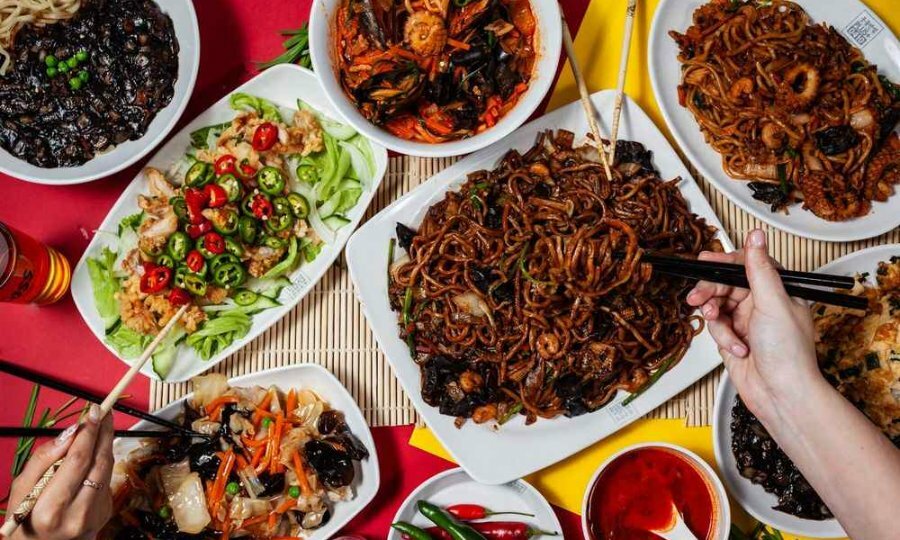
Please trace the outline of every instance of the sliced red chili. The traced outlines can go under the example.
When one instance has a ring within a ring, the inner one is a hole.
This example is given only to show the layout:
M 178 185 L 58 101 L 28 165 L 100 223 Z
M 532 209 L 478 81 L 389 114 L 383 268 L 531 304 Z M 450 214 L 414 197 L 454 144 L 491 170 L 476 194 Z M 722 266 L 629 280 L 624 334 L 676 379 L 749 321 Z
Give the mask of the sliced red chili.
M 208 200 L 208 204 L 210 208 L 218 208 L 224 206 L 228 201 L 228 194 L 222 186 L 215 184 L 209 184 L 204 187 Z
M 215 161 L 215 171 L 218 176 L 221 176 L 227 174 L 234 174 L 236 171 L 236 158 L 232 155 L 228 154 L 222 156 Z
M 208 206 L 210 199 L 210 195 L 205 189 L 187 188 L 184 194 L 185 204 L 188 211 L 188 218 L 191 223 L 195 225 L 199 224 L 205 219 L 201 212 Z
M 172 270 L 165 266 L 159 266 L 155 265 L 151 267 L 145 266 L 145 272 L 141 278 L 140 287 L 141 292 L 148 294 L 153 294 L 161 291 L 167 287 L 171 281 L 172 277 Z
M 208 232 L 203 238 L 203 245 L 206 250 L 216 255 L 224 253 L 225 249 L 225 242 L 223 237 L 219 234 L 215 232 Z
M 191 297 L 189 293 L 185 289 L 174 287 L 168 295 L 168 299 L 170 303 L 176 306 L 179 306 L 187 304 L 191 301 Z
M 190 237 L 195 240 L 213 229 L 212 223 L 208 219 L 204 218 L 198 223 L 194 224 L 190 224 L 184 229 Z
M 258 126 L 253 135 L 252 144 L 253 148 L 257 151 L 266 151 L 272 148 L 278 140 L 278 127 L 269 121 Z
M 239 168 L 239 175 L 245 180 L 250 180 L 254 178 L 257 172 L 256 168 L 249 164 L 246 159 L 240 163 Z
M 201 253 L 197 250 L 192 250 L 187 254 L 186 258 L 185 263 L 189 269 L 193 272 L 200 272 L 205 264 L 205 260 Z
M 256 194 L 252 199 L 250 207 L 251 211 L 258 219 L 267 220 L 273 215 L 274 211 L 273 205 L 268 198 L 260 194 Z

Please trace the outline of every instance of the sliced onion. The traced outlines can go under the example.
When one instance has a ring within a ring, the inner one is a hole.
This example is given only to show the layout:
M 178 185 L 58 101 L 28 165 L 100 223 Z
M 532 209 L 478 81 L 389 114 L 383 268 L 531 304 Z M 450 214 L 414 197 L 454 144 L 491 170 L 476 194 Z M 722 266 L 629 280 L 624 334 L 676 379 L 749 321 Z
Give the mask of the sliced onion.
M 452 300 L 462 311 L 473 316 L 480 317 L 488 315 L 490 310 L 486 303 L 476 294 L 472 292 L 466 292 L 453 297 Z
M 226 376 L 218 373 L 213 373 L 208 375 L 194 377 L 192 380 L 194 394 L 193 401 L 198 406 L 205 406 L 228 391 L 229 387 Z
M 207 504 L 202 482 L 198 473 L 190 473 L 183 481 L 170 501 L 173 516 L 180 531 L 191 534 L 200 534 L 212 520 L 207 508 Z

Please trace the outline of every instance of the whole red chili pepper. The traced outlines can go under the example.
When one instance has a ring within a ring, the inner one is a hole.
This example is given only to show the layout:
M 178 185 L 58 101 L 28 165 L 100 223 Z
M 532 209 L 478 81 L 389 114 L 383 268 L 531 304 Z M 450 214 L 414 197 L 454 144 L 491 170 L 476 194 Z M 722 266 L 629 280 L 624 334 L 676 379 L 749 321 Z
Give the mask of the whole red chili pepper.
M 509 514 L 526 516 L 534 518 L 534 514 L 512 511 L 504 511 L 498 512 L 490 510 L 480 505 L 474 504 L 456 504 L 445 508 L 449 513 L 460 520 L 469 521 L 483 519 L 490 516 Z
M 473 528 L 489 540 L 527 540 L 531 538 L 544 535 L 551 536 L 558 536 L 560 533 L 544 531 L 533 527 L 526 523 L 514 522 L 485 522 L 483 523 L 469 523 L 469 526 Z M 439 540 L 453 540 L 451 535 L 446 531 L 438 527 L 432 527 L 425 530 L 430 534 Z

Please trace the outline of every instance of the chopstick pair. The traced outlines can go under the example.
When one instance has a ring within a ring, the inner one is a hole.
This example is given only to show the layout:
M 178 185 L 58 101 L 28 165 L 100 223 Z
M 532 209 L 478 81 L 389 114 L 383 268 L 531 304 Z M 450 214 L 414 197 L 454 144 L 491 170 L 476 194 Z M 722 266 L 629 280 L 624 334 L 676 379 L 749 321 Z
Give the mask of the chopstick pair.
M 821 303 L 858 310 L 865 310 L 868 306 L 868 300 L 864 297 L 850 295 L 811 287 L 823 287 L 843 289 L 850 289 L 855 285 L 854 277 L 777 269 L 787 292 L 790 296 Z M 731 263 L 695 260 L 644 252 L 640 261 L 651 264 L 656 272 L 683 278 L 718 283 L 748 289 L 749 285 L 744 266 Z
M 57 437 L 65 430 L 61 428 L 16 427 L 0 427 L 0 438 L 11 437 Z M 114 435 L 118 438 L 168 438 L 177 435 L 177 432 L 173 431 L 143 430 L 115 430 Z
M 102 403 L 105 398 L 78 387 L 51 377 L 0 359 L 0 372 L 9 374 L 82 399 L 94 403 Z M 111 407 L 115 410 L 169 429 L 165 431 L 146 431 L 146 433 L 156 433 L 170 436 L 177 433 L 191 437 L 209 438 L 208 436 L 186 428 L 176 423 L 124 404 L 117 402 Z M 3 435 L 4 431 L 16 428 L 0 428 L 0 437 L 14 435 Z M 18 436 L 41 436 L 34 433 L 25 433 Z M 120 435 L 118 431 L 116 436 L 127 437 L 130 435 Z M 159 437 L 164 435 L 147 435 Z M 33 430 L 42 428 L 26 428 Z

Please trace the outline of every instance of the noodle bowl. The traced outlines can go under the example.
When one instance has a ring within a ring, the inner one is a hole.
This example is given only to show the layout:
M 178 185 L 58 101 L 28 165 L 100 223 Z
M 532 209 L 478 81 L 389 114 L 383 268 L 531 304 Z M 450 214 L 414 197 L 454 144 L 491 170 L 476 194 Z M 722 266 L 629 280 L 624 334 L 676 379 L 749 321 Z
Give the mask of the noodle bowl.
M 417 232 L 398 223 L 398 240 L 408 255 L 392 265 L 389 292 L 392 307 L 399 313 L 401 331 L 422 371 L 422 398 L 442 413 L 478 422 L 503 421 L 521 412 L 530 424 L 539 417 L 578 416 L 608 403 L 620 388 L 632 392 L 646 385 L 652 373 L 679 361 L 703 323 L 683 301 L 690 285 L 684 280 L 656 275 L 640 260 L 644 249 L 694 258 L 702 249 L 717 249 L 713 228 L 691 212 L 677 187 L 678 180 L 663 182 L 650 163 L 650 154 L 639 143 L 618 142 L 614 179 L 605 178 L 594 146 L 574 147 L 571 132 L 542 133 L 535 146 L 523 155 L 511 150 L 494 170 L 472 173 L 461 187 L 430 208 Z
M 766 3 L 714 0 L 694 11 L 694 24 L 683 33 L 669 32 L 679 46 L 683 72 L 678 90 L 680 104 L 692 112 L 709 144 L 721 155 L 724 171 L 733 178 L 747 180 L 754 197 L 778 211 L 800 200 L 814 214 L 829 221 L 841 221 L 865 215 L 871 210 L 871 201 L 885 201 L 893 192 L 893 186 L 900 178 L 900 142 L 894 128 L 900 115 L 900 88 L 878 74 L 876 69 L 832 27 L 812 24 L 806 12 L 794 2 L 779 0 Z

